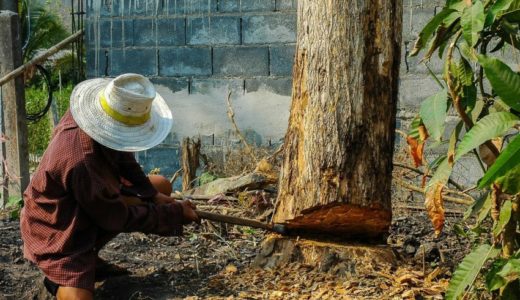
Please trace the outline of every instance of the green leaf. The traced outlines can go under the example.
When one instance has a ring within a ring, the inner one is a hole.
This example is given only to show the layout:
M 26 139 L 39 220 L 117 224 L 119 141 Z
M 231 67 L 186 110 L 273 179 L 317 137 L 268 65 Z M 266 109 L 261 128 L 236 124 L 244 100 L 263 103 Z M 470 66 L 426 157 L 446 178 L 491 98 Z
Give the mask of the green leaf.
M 514 0 L 497 0 L 489 10 L 486 16 L 485 25 L 485 26 L 489 26 L 490 25 L 494 22 L 497 15 L 502 12 L 508 9 L 513 1 Z
M 474 47 L 477 43 L 479 39 L 479 34 L 484 27 L 484 22 L 485 18 L 484 11 L 484 7 L 481 1 L 477 0 L 472 6 L 464 8 L 461 18 L 461 24 L 463 31 L 463 37 L 468 43 L 470 47 Z
M 492 291 L 500 288 L 506 285 L 507 283 L 502 277 L 497 275 L 497 274 L 504 266 L 506 264 L 506 260 L 502 259 L 497 259 L 497 260 L 493 262 L 489 271 L 486 275 L 486 285 L 488 289 L 488 290 Z
M 478 121 L 479 117 L 483 110 L 485 106 L 485 101 L 484 101 L 481 99 L 477 100 L 474 107 L 471 111 L 471 118 L 474 123 L 475 123 Z
M 460 43 L 460 47 L 461 53 L 466 59 L 473 61 L 477 61 L 477 55 L 475 49 L 469 46 L 467 42 L 464 41 Z
M 506 20 L 511 23 L 519 23 L 520 21 L 520 10 L 513 10 L 503 15 L 502 18 Z
M 412 121 L 407 135 L 417 140 L 421 139 L 420 138 L 419 129 L 419 127 L 422 123 L 420 116 L 416 116 Z
M 505 201 L 500 209 L 499 219 L 496 225 L 493 230 L 493 232 L 494 236 L 498 236 L 502 231 L 505 227 L 509 221 L 511 217 L 512 207 L 512 202 L 510 201 Z
M 23 202 L 23 199 L 19 197 L 14 196 L 10 196 L 12 197 L 9 197 L 7 203 L 6 202 L 6 207 L 10 207 L 14 208 L 21 207 Z
M 465 154 L 487 141 L 503 134 L 513 126 L 520 122 L 520 118 L 509 112 L 499 112 L 495 113 L 491 113 L 480 120 L 465 134 L 456 151 L 455 160 L 457 160 Z
M 453 1 L 448 0 L 446 4 L 447 7 L 458 11 L 461 12 L 463 11 L 466 6 L 467 5 L 463 2 L 465 1 L 457 0 L 451 0 Z
M 427 98 L 421 105 L 420 112 L 420 116 L 426 128 L 432 139 L 436 141 L 440 141 L 442 137 L 444 130 L 444 125 L 446 117 L 447 105 L 447 101 L 448 99 L 446 90 L 442 90 L 442 91 L 434 95 Z
M 458 78 L 461 83 L 465 86 L 468 86 L 473 85 L 473 70 L 471 66 L 467 60 L 463 57 L 462 56 L 458 65 L 457 63 L 457 68 Z
M 444 20 L 452 13 L 456 11 L 452 9 L 443 9 L 440 13 L 436 14 L 426 25 L 421 31 L 412 51 L 411 50 L 410 56 L 415 56 L 423 49 L 426 44 L 438 27 L 442 25 Z
M 518 164 L 514 166 L 511 166 L 511 168 L 505 175 L 501 177 L 496 180 L 497 185 L 499 185 L 502 191 L 509 194 L 516 194 L 520 192 L 520 164 Z
M 484 55 L 479 55 L 478 60 L 484 69 L 486 75 L 494 90 L 507 105 L 520 112 L 520 76 L 509 68 L 506 64 L 495 58 L 488 57 Z
M 454 129 L 450 137 L 447 155 L 448 157 L 448 162 L 452 164 L 454 163 L 454 158 L 456 146 L 463 124 L 463 121 L 459 121 L 459 122 Z
M 488 196 L 487 196 L 482 208 L 480 211 L 478 216 L 477 219 L 476 227 L 480 226 L 480 225 L 485 219 L 488 216 L 491 209 L 492 199 L 492 194 L 488 192 Z M 487 232 L 488 232 L 487 228 L 486 231 Z
M 446 184 L 450 176 L 452 171 L 452 167 L 448 162 L 448 161 L 447 157 L 444 157 L 440 162 L 431 179 L 429 180 L 425 189 L 425 191 L 427 191 L 431 188 L 435 187 L 437 183 Z
M 513 166 L 520 164 L 520 135 L 517 135 L 507 146 L 501 153 L 498 157 L 495 162 L 487 171 L 483 177 L 479 182 L 478 187 L 482 189 L 492 184 L 497 178 L 502 176 L 506 174 Z
M 466 256 L 458 266 L 453 275 L 446 292 L 446 300 L 455 300 L 459 298 L 474 281 L 488 258 L 496 256 L 499 251 L 486 244 L 481 245 Z
M 466 86 L 463 86 L 462 90 L 462 94 L 461 103 L 466 109 L 467 112 L 473 111 L 475 107 L 477 100 L 477 90 L 476 86 L 474 84 Z
M 463 219 L 466 220 L 472 216 L 479 212 L 483 209 L 485 209 L 486 203 L 491 201 L 490 195 L 489 191 L 479 196 L 474 203 L 469 207 L 467 209 L 464 213 Z
M 460 28 L 459 22 L 454 22 L 459 19 L 457 18 L 448 26 L 444 23 L 440 26 L 438 28 L 435 34 L 435 38 L 431 40 L 428 44 L 428 50 L 424 56 L 422 60 L 426 60 L 430 59 L 433 54 L 437 49 L 441 47 L 445 47 L 446 44 L 454 35 Z M 441 50 L 444 51 L 444 49 Z
M 506 283 L 507 283 L 511 282 L 520 278 L 520 259 L 509 259 L 499 272 L 496 273 L 496 275 L 502 277 Z

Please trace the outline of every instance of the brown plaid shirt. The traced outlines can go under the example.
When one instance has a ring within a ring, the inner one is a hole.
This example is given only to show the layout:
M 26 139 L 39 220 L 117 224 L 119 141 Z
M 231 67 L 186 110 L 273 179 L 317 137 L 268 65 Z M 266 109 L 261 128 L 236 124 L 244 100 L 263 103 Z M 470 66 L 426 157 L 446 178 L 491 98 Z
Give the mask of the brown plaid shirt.
M 93 290 L 96 254 L 96 247 L 102 240 L 121 232 L 131 232 L 136 231 L 166 235 L 178 235 L 182 233 L 182 207 L 178 204 L 156 205 L 148 201 L 144 205 L 128 206 L 121 201 L 121 177 L 133 184 L 132 193 L 144 200 L 151 200 L 157 193 L 135 160 L 133 154 L 109 149 L 94 141 L 79 128 L 73 119 L 71 113 L 67 112 L 55 130 L 53 138 L 29 184 L 24 194 L 24 207 L 21 214 L 21 231 L 24 244 L 24 256 L 38 265 L 48 278 L 59 285 Z

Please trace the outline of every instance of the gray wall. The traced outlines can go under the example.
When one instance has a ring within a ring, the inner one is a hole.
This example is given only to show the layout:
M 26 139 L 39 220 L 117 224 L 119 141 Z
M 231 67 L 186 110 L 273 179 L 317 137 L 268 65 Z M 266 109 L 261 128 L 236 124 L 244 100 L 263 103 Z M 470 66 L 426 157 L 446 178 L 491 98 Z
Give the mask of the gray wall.
M 89 77 L 108 75 L 112 76 L 127 72 L 137 72 L 150 77 L 158 84 L 166 86 L 173 92 L 186 89 L 191 93 L 207 93 L 208 88 L 230 85 L 238 93 L 257 91 L 262 84 L 281 95 L 289 96 L 296 27 L 295 1 L 289 0 L 182 0 L 159 1 L 155 0 L 129 1 L 103 1 L 87 0 L 88 7 L 87 20 L 87 36 L 88 46 L 87 57 Z
M 174 127 L 171 137 L 158 149 L 154 149 L 140 155 L 142 163 L 148 168 L 160 165 L 162 169 L 167 165 L 164 158 L 169 149 L 177 149 L 178 141 L 184 136 L 201 135 L 205 141 L 216 141 L 217 146 L 227 147 L 236 143 L 226 113 L 225 97 L 229 88 L 233 93 L 233 101 L 238 125 L 257 137 L 255 142 L 262 145 L 279 142 L 286 129 L 290 102 L 291 76 L 296 34 L 296 0 L 137 0 L 115 1 L 87 0 L 87 60 L 89 77 L 114 76 L 126 72 L 136 72 L 149 76 L 170 105 L 174 113 Z M 417 114 L 421 101 L 439 90 L 424 64 L 419 63 L 420 57 L 410 58 L 406 56 L 422 28 L 435 13 L 441 9 L 444 1 L 404 0 L 403 39 L 398 118 L 398 126 L 405 129 L 413 117 Z M 455 174 L 479 176 L 481 172 L 471 160 L 458 169 Z M 429 64 L 434 73 L 441 74 L 442 64 L 435 54 Z M 426 154 L 431 156 L 444 150 L 442 146 L 435 149 L 427 149 Z M 168 172 L 173 172 L 179 165 L 169 162 Z

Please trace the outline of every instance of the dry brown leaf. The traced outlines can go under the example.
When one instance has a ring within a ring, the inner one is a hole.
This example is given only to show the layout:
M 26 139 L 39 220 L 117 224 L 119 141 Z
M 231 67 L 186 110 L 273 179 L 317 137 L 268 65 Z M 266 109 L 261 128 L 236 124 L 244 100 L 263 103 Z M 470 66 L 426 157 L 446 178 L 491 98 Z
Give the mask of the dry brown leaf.
M 419 281 L 417 277 L 413 274 L 404 274 L 396 279 L 396 281 L 400 284 L 406 284 L 411 283 L 415 285 L 415 284 L 419 283 Z
M 443 201 L 442 191 L 445 186 L 441 183 L 437 183 L 435 186 L 427 190 L 425 197 L 425 206 L 427 210 L 430 219 L 433 225 L 435 232 L 437 236 L 441 233 L 444 225 L 445 219 L 445 211 Z
M 237 272 L 238 270 L 236 266 L 232 264 L 228 264 L 225 268 L 225 271 L 223 271 L 227 274 L 233 274 Z
M 493 183 L 492 188 L 491 209 L 491 216 L 494 221 L 498 221 L 502 202 L 502 193 L 501 188 L 497 184 Z
M 410 136 L 407 137 L 407 142 L 409 146 L 409 150 L 414 162 L 415 167 L 418 167 L 422 165 L 423 160 L 423 156 L 424 142 L 420 141 L 417 140 Z
M 417 291 L 415 289 L 411 289 L 409 290 L 408 290 L 401 294 L 402 298 L 409 299 L 415 299 L 415 295 Z
M 485 164 L 489 167 L 494 163 L 497 157 L 495 155 L 485 144 L 483 144 L 479 146 L 479 153 L 480 157 Z M 503 141 L 503 139 L 499 137 L 491 140 L 491 142 L 499 151 L 502 147 Z
M 425 283 L 431 283 L 431 281 L 437 277 L 443 271 L 441 267 L 436 267 L 433 271 L 429 273 L 425 279 Z

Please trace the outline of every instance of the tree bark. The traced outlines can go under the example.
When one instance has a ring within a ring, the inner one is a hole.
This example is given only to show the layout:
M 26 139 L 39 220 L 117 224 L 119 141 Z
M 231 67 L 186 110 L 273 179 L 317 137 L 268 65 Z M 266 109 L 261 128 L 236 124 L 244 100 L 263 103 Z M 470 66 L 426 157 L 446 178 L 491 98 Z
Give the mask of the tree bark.
M 402 1 L 378 0 L 339 0 L 321 1 L 301 0 L 298 4 L 298 24 L 297 45 L 293 77 L 292 103 L 288 131 L 285 137 L 285 150 L 279 187 L 279 194 L 273 219 L 274 223 L 283 223 L 291 229 L 338 234 L 359 235 L 375 237 L 387 232 L 391 221 L 391 178 L 400 55 L 402 8 Z

